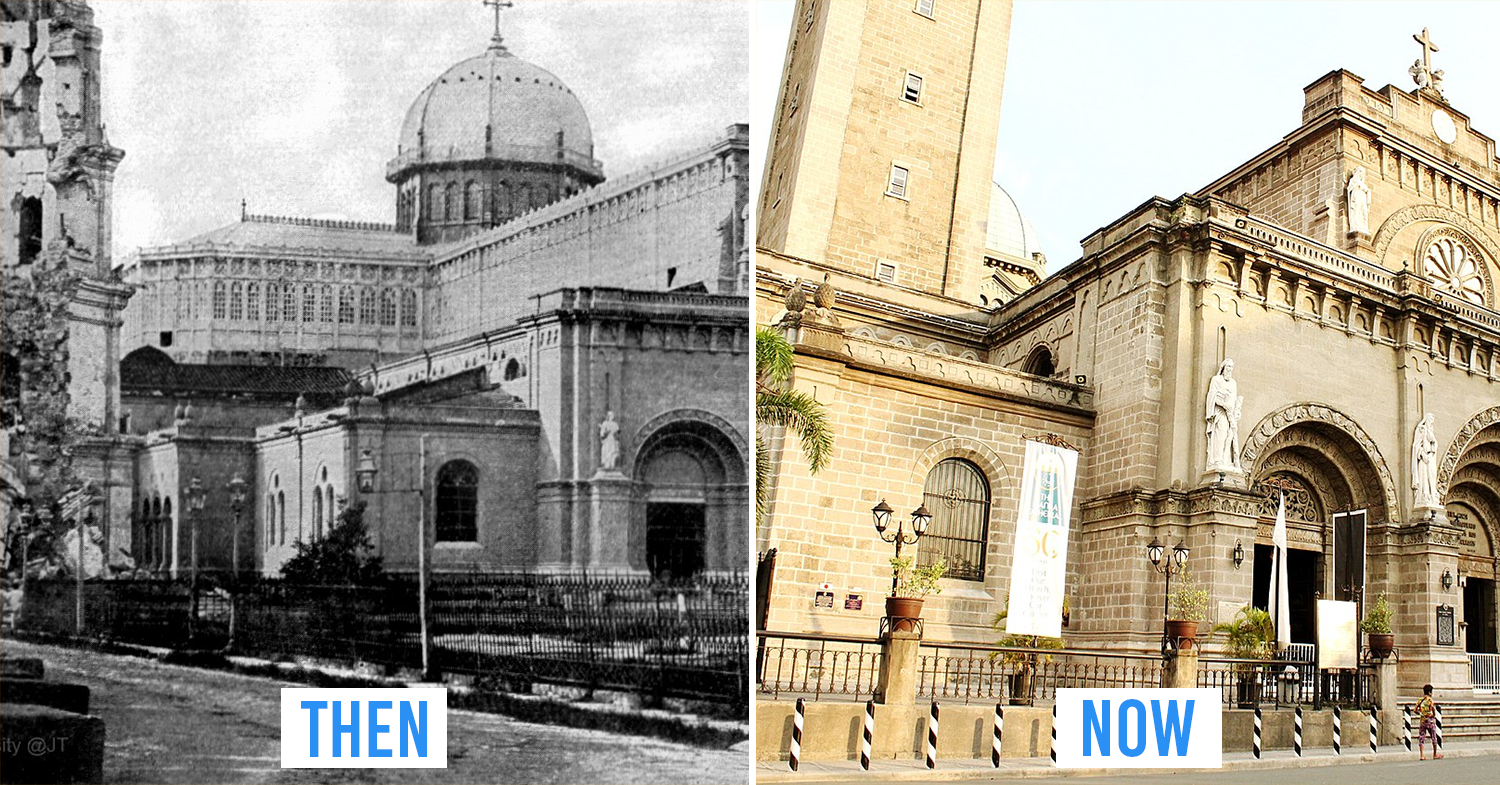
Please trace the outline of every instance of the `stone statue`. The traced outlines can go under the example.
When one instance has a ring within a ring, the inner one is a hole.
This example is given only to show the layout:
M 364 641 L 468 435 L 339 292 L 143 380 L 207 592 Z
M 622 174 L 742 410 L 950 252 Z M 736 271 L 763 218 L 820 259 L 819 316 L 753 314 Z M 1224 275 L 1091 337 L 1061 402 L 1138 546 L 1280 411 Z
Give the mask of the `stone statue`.
M 1413 438 L 1411 462 L 1413 497 L 1413 505 L 1418 508 L 1428 508 L 1440 506 L 1437 489 L 1437 442 L 1434 429 L 1434 415 L 1428 412 L 1416 427 Z
M 1430 72 L 1430 87 L 1441 96 L 1443 89 L 1442 83 L 1444 74 L 1444 70 L 1435 70 Z
M 1369 215 L 1371 190 L 1366 181 L 1366 172 L 1363 166 L 1356 168 L 1350 177 L 1346 187 L 1348 230 L 1351 234 L 1369 235 Z
M 1422 61 L 1419 57 L 1408 70 L 1418 88 L 1425 88 L 1429 86 L 1430 82 L 1428 69 L 1424 66 Z
M 619 425 L 612 410 L 607 412 L 606 419 L 599 425 L 599 436 L 601 440 L 600 455 L 600 469 L 608 471 L 616 471 L 620 455 L 618 439 Z
M 1226 358 L 1221 365 L 1218 372 L 1211 381 L 1206 400 L 1207 470 L 1211 472 L 1241 472 L 1238 462 L 1239 442 L 1237 432 L 1243 405 L 1243 397 L 1237 395 L 1237 383 L 1233 378 L 1234 361 Z

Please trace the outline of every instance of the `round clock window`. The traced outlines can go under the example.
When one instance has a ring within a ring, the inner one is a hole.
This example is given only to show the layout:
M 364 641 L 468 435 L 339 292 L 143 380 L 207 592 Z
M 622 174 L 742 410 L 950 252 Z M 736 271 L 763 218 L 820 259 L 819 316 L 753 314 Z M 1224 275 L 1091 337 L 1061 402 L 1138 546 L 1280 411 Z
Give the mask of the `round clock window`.
M 1447 144 L 1453 144 L 1457 137 L 1456 128 L 1451 117 L 1444 111 L 1440 109 L 1434 112 L 1432 116 L 1432 126 L 1440 140 Z

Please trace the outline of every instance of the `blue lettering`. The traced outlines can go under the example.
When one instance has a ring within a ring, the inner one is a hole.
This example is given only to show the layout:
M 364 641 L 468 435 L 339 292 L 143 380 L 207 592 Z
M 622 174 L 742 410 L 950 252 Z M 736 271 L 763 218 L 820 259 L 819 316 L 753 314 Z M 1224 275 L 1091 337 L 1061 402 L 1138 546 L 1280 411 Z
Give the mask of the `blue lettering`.
M 1104 700 L 1102 708 L 1102 714 L 1096 712 L 1096 705 L 1094 701 L 1086 701 L 1082 702 L 1084 723 L 1083 734 L 1083 756 L 1093 756 L 1093 742 L 1096 737 L 1101 750 L 1100 755 L 1105 757 L 1111 755 L 1109 737 L 1109 719 L 1110 701 Z
M 417 752 L 417 757 L 427 758 L 427 705 L 425 701 L 416 701 L 419 708 L 419 714 L 414 716 L 412 710 L 412 701 L 402 700 L 400 706 L 400 754 L 403 758 L 408 757 L 408 732 Z
M 327 707 L 327 701 L 317 701 L 305 700 L 301 702 L 301 708 L 308 710 L 310 715 L 309 724 L 309 757 L 315 758 L 319 756 L 318 745 L 318 711 Z
M 370 757 L 391 757 L 393 752 L 389 749 L 383 749 L 378 746 L 378 735 L 389 730 L 390 726 L 377 723 L 377 710 L 382 708 L 389 709 L 393 705 L 391 701 L 369 701 L 368 706 L 368 715 L 369 737 L 368 745 Z
M 1168 757 L 1172 739 L 1175 738 L 1179 756 L 1187 756 L 1188 746 L 1195 700 L 1187 700 L 1185 715 L 1179 725 L 1178 705 L 1177 701 L 1169 701 L 1164 724 L 1161 710 L 1160 701 L 1152 701 L 1155 717 L 1155 724 L 1157 737 L 1158 755 Z
M 343 735 L 348 735 L 351 740 L 351 746 L 350 757 L 359 757 L 359 726 L 358 719 L 359 701 L 351 701 L 350 722 L 346 724 L 341 723 L 342 701 L 334 701 L 332 706 L 333 712 L 333 758 L 342 757 L 342 748 L 341 743 Z
M 1122 702 L 1119 711 L 1119 747 L 1126 756 L 1135 757 L 1141 755 L 1145 748 L 1147 737 L 1147 727 L 1146 708 L 1140 700 L 1130 699 Z M 1130 722 L 1127 718 L 1127 712 L 1133 708 L 1137 711 L 1138 717 L 1138 729 L 1136 735 L 1137 744 L 1133 747 L 1128 742 Z

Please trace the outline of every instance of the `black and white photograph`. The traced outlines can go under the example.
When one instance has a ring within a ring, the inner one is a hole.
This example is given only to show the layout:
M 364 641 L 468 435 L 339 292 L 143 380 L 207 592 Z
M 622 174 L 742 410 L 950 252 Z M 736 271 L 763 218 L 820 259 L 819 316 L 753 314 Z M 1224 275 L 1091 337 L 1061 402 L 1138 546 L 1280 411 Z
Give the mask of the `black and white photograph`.
M 751 506 L 749 397 L 748 6 L 737 2 L 343 2 L 3 0 L 3 17 L 3 342 L 3 673 L 4 782 L 210 783 L 271 782 L 746 782 L 749 776 L 748 534 Z M 442 696 L 443 721 L 374 699 L 310 716 L 312 756 L 353 743 L 341 768 L 288 769 L 285 689 L 295 686 Z M 398 759 L 445 735 L 446 768 L 362 769 L 399 746 Z

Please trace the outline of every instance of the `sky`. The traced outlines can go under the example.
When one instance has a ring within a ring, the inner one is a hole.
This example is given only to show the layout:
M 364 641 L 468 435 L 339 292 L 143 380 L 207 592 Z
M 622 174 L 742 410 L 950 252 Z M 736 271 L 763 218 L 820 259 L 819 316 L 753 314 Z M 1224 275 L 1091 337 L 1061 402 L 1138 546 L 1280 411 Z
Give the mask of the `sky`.
M 1470 117 L 1474 129 L 1500 139 L 1500 2 L 1182 2 L 1016 0 L 1014 8 L 998 142 L 996 176 L 1037 230 L 1050 273 L 1079 258 L 1082 239 L 1154 196 L 1172 198 L 1198 189 L 1275 144 L 1300 125 L 1304 87 L 1339 67 L 1358 75 L 1375 91 L 1390 83 L 1408 91 L 1414 87 L 1407 70 L 1422 52 L 1412 36 L 1427 28 L 1438 48 L 1432 67 L 1445 71 L 1443 91 L 1454 109 Z M 757 0 L 754 10 L 751 172 L 762 179 L 769 120 L 773 115 L 794 3 L 789 0 Z
M 394 221 L 395 189 L 384 178 L 406 111 L 422 89 L 452 65 L 487 49 L 495 17 L 479 0 L 336 0 L 188 0 L 94 0 L 95 18 L 105 35 L 102 55 L 104 116 L 109 140 L 127 153 L 115 179 L 115 259 L 122 260 L 139 247 L 175 243 L 238 219 L 242 197 L 252 213 L 387 222 Z M 608 177 L 616 177 L 722 137 L 730 124 L 748 122 L 748 9 L 738 1 L 569 3 L 524 1 L 501 13 L 501 31 L 511 52 L 559 76 L 580 99 L 591 121 L 596 149 Z

